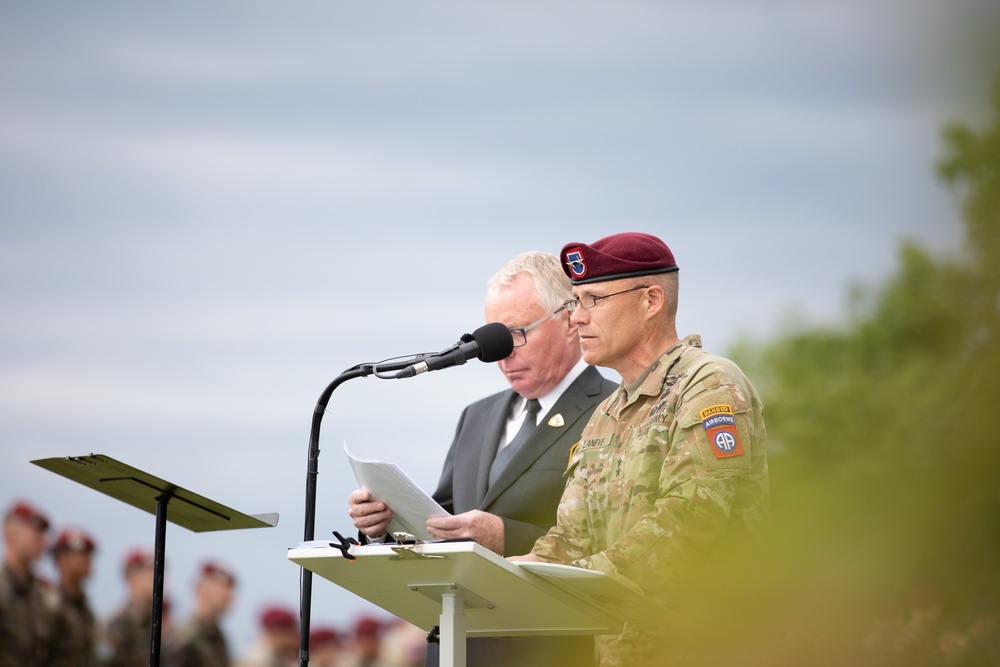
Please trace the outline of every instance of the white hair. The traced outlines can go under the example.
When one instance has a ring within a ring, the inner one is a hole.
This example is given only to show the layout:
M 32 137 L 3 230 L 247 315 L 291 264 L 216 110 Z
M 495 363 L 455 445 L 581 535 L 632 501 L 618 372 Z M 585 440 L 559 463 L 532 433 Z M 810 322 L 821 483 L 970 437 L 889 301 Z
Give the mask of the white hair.
M 558 257 L 551 253 L 530 251 L 519 254 L 505 263 L 487 282 L 488 289 L 492 290 L 502 285 L 510 284 L 516 275 L 524 273 L 532 278 L 538 298 L 538 304 L 545 310 L 553 311 L 560 307 L 564 302 L 573 298 L 570 280 L 563 270 Z

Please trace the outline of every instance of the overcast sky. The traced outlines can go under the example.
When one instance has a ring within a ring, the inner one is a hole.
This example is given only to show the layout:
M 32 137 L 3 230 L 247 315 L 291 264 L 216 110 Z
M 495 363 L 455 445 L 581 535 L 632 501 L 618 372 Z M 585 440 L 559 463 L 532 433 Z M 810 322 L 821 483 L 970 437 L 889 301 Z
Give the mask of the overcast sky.
M 32 459 L 99 452 L 248 513 L 281 512 L 275 529 L 206 534 L 168 528 L 168 592 L 180 617 L 188 614 L 194 571 L 203 558 L 219 558 L 239 572 L 240 594 L 226 625 L 237 654 L 253 638 L 258 610 L 272 601 L 298 608 L 298 573 L 284 553 L 301 538 L 308 430 L 317 396 L 339 372 L 359 362 L 441 349 L 483 323 L 484 282 L 503 261 L 523 250 L 559 251 L 563 244 L 630 230 L 654 233 L 670 244 L 682 270 L 680 334 L 702 333 L 706 349 L 723 352 L 744 335 L 766 340 L 792 312 L 809 321 L 837 324 L 850 284 L 876 282 L 894 270 L 897 244 L 906 236 L 943 252 L 958 247 L 959 229 L 954 202 L 933 177 L 942 123 L 971 116 L 990 79 L 966 66 L 981 46 L 973 27 L 997 16 L 989 0 L 501 2 L 0 2 L 0 504 L 27 498 L 48 512 L 57 526 L 84 525 L 101 545 L 91 592 L 98 614 L 107 616 L 125 596 L 119 572 L 123 551 L 153 542 L 153 517 L 30 464 Z M 354 380 L 335 392 L 323 428 L 317 537 L 350 530 L 345 497 L 355 485 L 341 449 L 398 462 L 424 487 L 433 491 L 459 412 L 468 401 L 506 387 L 495 367 L 474 363 L 404 381 Z M 369 605 L 323 580 L 315 581 L 313 624 L 345 624 Z

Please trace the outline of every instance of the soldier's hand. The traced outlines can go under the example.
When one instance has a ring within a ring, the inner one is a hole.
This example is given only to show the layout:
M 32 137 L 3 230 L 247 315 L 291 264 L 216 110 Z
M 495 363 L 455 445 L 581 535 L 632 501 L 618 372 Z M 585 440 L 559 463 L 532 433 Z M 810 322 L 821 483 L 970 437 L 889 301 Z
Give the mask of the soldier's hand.
M 370 538 L 374 539 L 383 537 L 392 518 L 392 511 L 382 502 L 373 500 L 369 490 L 362 488 L 352 492 L 349 497 L 349 512 L 355 527 Z
M 524 555 L 514 556 L 507 557 L 507 560 L 511 562 L 543 562 L 539 557 L 533 554 L 529 553 Z
M 437 539 L 471 538 L 478 543 L 496 553 L 503 555 L 504 537 L 504 527 L 502 519 L 498 516 L 478 510 L 474 510 L 457 515 L 432 517 L 427 520 L 427 528 L 431 535 Z

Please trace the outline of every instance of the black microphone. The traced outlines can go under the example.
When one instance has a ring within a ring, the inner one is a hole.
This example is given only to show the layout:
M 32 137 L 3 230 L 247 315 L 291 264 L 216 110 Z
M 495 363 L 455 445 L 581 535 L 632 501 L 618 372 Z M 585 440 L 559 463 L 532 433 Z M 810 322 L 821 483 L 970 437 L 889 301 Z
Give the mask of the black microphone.
M 421 373 L 464 364 L 468 359 L 478 358 L 485 362 L 493 362 L 508 357 L 513 350 L 513 339 L 507 327 L 500 323 L 489 323 L 477 329 L 471 334 L 464 334 L 459 343 L 439 353 L 407 367 L 397 373 L 396 378 L 412 377 Z

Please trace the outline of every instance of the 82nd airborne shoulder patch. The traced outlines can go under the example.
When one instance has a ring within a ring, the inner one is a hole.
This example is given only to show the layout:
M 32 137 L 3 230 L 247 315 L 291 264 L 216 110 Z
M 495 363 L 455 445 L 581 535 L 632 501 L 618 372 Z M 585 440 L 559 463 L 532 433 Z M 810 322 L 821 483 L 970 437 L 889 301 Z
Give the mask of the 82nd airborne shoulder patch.
M 744 453 L 738 436 L 734 414 L 731 405 L 713 405 L 700 412 L 700 418 L 712 445 L 712 449 L 717 459 L 739 456 Z

